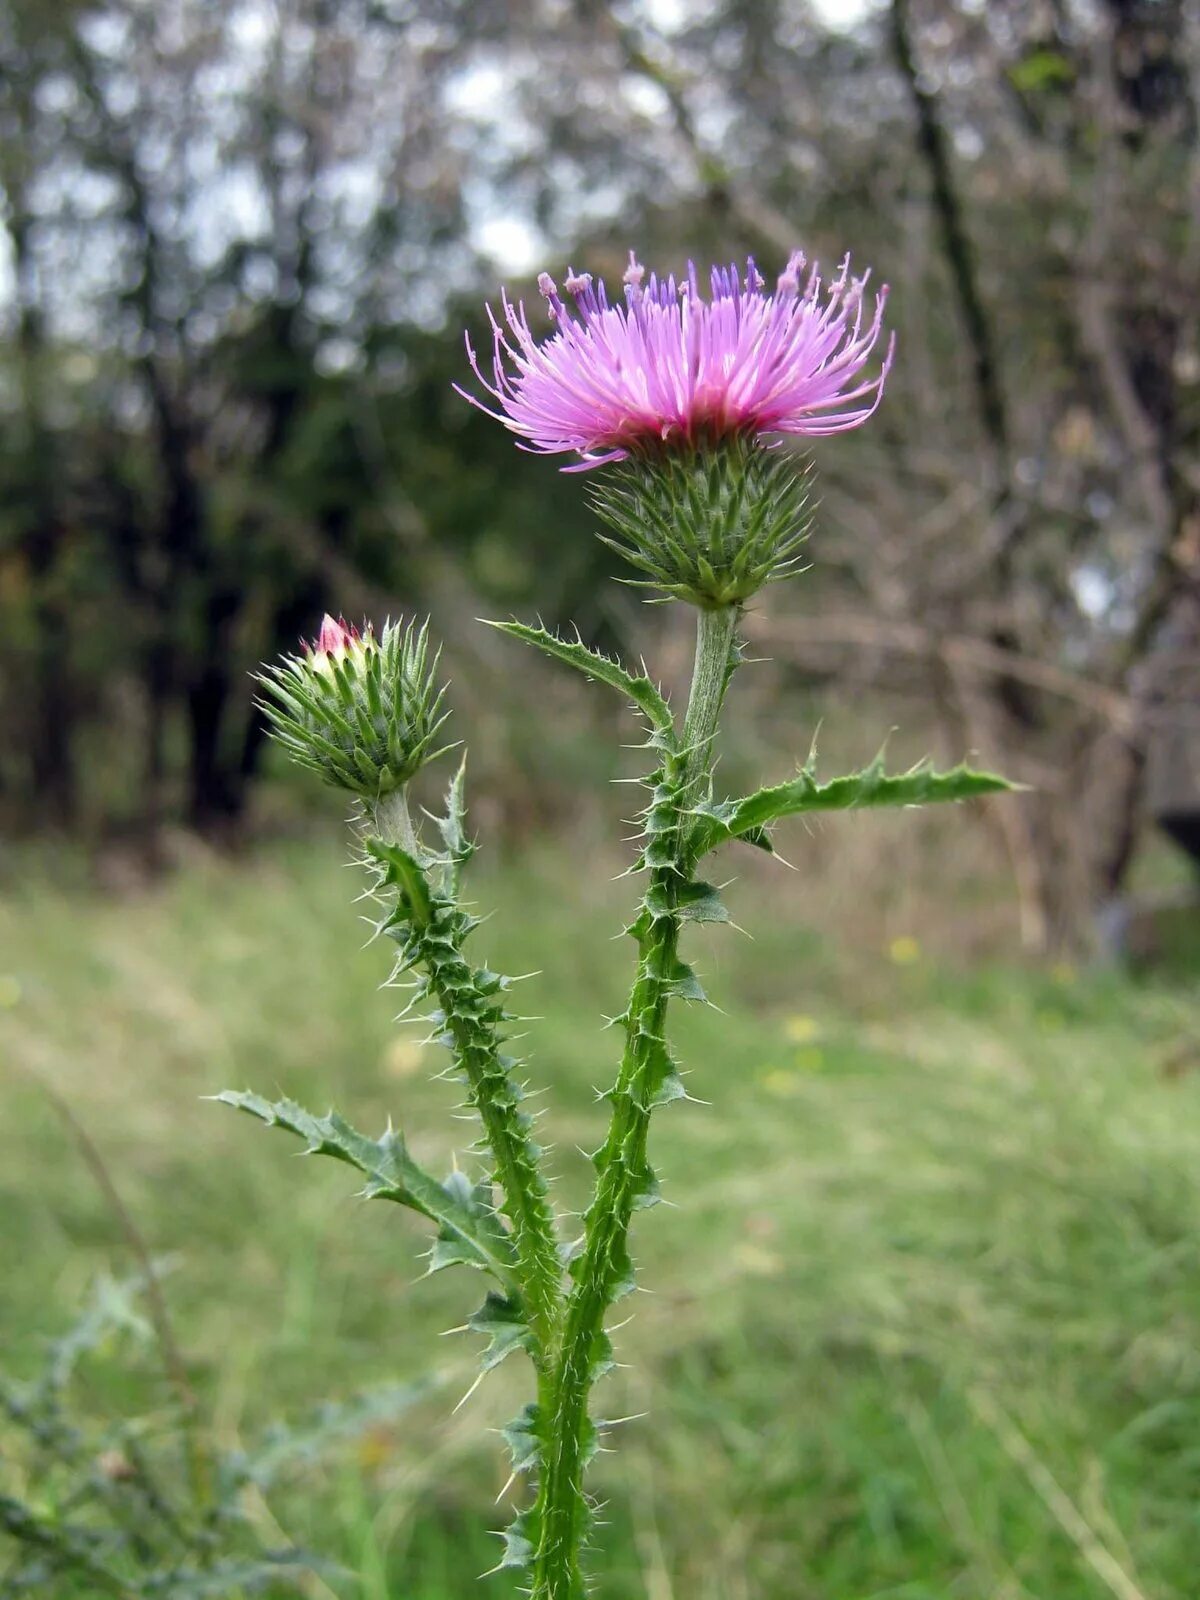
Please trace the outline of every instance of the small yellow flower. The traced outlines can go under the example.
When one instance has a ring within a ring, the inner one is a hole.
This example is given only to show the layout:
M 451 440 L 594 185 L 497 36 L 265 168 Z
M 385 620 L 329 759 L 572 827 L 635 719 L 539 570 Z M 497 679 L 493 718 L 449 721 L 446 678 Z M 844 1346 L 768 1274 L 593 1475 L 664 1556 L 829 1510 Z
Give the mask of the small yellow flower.
M 817 1037 L 820 1031 L 819 1024 L 815 1018 L 806 1014 L 795 1014 L 786 1019 L 784 1025 L 785 1035 L 790 1042 L 801 1044 L 808 1043 Z
M 414 1039 L 401 1037 L 392 1041 L 385 1053 L 384 1062 L 385 1069 L 390 1076 L 401 1079 L 414 1077 L 426 1065 L 422 1043 Z
M 746 1241 L 737 1245 L 734 1250 L 734 1258 L 738 1266 L 743 1272 L 756 1276 L 778 1276 L 783 1269 L 783 1261 L 779 1255 L 757 1243 Z
M 371 1472 L 387 1464 L 395 1456 L 395 1442 L 391 1435 L 383 1428 L 374 1428 L 363 1434 L 358 1442 L 357 1453 L 358 1463 L 364 1471 Z
M 780 1068 L 770 1068 L 760 1075 L 759 1082 L 766 1092 L 778 1098 L 792 1098 L 799 1092 L 800 1080 L 796 1072 Z
M 888 948 L 889 959 L 898 966 L 906 966 L 913 965 L 921 959 L 921 947 L 916 938 L 908 935 L 904 935 L 893 938 Z

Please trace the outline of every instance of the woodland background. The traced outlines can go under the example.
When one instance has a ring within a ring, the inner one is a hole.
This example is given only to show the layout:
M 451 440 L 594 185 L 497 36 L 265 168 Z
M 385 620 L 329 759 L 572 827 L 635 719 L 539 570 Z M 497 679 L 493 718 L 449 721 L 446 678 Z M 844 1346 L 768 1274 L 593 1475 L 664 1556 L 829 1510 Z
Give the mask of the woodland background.
M 6 0 L 0 25 L 0 303 L 0 814 L 11 831 L 69 830 L 93 843 L 125 839 L 152 862 L 176 826 L 227 840 L 245 828 L 268 757 L 249 672 L 335 612 L 431 611 L 450 648 L 462 708 L 503 821 L 520 833 L 574 811 L 570 760 L 525 732 L 544 685 L 517 675 L 495 694 L 496 653 L 471 619 L 510 611 L 577 623 L 590 641 L 669 656 L 672 622 L 613 585 L 578 481 L 526 456 L 451 390 L 466 374 L 462 327 L 487 347 L 482 301 L 571 261 L 617 276 L 631 243 L 651 262 L 757 253 L 768 275 L 796 243 L 830 264 L 847 248 L 890 287 L 901 356 L 873 428 L 823 447 L 813 572 L 764 601 L 751 636 L 777 664 L 763 700 L 804 708 L 805 727 L 836 702 L 945 756 L 971 750 L 1036 791 L 982 817 L 1016 892 L 1017 934 L 1034 951 L 1088 943 L 1096 913 L 1121 893 L 1149 814 L 1195 844 L 1200 518 L 1200 161 L 1196 91 L 1200 19 L 1182 0 L 840 3 L 541 0 L 261 0 L 108 5 Z

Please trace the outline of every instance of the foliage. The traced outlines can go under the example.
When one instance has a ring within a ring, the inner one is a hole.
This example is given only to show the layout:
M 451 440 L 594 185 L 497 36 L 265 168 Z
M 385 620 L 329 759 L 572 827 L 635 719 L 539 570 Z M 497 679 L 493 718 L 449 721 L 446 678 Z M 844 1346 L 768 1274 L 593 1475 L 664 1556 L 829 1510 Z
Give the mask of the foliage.
M 881 754 L 867 769 L 822 783 L 817 781 L 814 755 L 793 779 L 738 800 L 701 804 L 690 846 L 698 857 L 729 840 L 740 839 L 770 850 L 769 826 L 781 818 L 814 812 L 898 806 L 902 807 L 972 799 L 1012 789 L 1006 781 L 961 765 L 946 772 L 937 772 L 930 761 L 923 761 L 904 774 L 888 774 Z
M 306 1153 L 328 1155 L 354 1166 L 368 1178 L 363 1198 L 383 1198 L 410 1207 L 438 1225 L 439 1234 L 431 1255 L 431 1271 L 453 1264 L 469 1265 L 491 1273 L 503 1288 L 516 1288 L 513 1250 L 507 1234 L 498 1226 L 490 1204 L 486 1202 L 487 1186 L 472 1185 L 457 1171 L 441 1183 L 419 1167 L 409 1154 L 402 1136 L 390 1127 L 379 1140 L 371 1140 L 350 1127 L 335 1112 L 318 1118 L 289 1100 L 270 1102 L 255 1094 L 226 1091 L 215 1098 L 256 1117 L 271 1126 L 280 1126 L 306 1140 Z
M 580 1558 L 595 1519 L 583 1478 L 607 1427 L 590 1413 L 591 1390 L 614 1366 L 607 1313 L 636 1284 L 628 1237 L 633 1215 L 659 1200 L 659 1181 L 647 1153 L 650 1118 L 656 1107 L 687 1097 L 665 1026 L 670 1000 L 706 1001 L 705 990 L 679 949 L 686 924 L 729 921 L 717 889 L 695 876 L 699 859 L 723 841 L 741 838 L 769 847 L 768 825 L 780 817 L 810 810 L 952 801 L 1008 789 L 1005 780 L 962 767 L 941 775 L 926 766 L 889 778 L 879 760 L 863 772 L 821 786 L 808 765 L 794 781 L 720 804 L 711 799 L 719 712 L 742 654 L 736 635 L 741 606 L 725 604 L 698 609 L 696 656 L 687 711 L 678 723 L 652 679 L 541 628 L 502 623 L 501 630 L 624 695 L 650 726 L 646 746 L 655 763 L 642 781 L 649 799 L 640 817 L 636 870 L 646 875 L 646 889 L 627 931 L 637 945 L 636 971 L 627 1006 L 614 1021 L 624 1038 L 616 1081 L 605 1097 L 612 1108 L 608 1134 L 592 1157 L 597 1177 L 579 1240 L 561 1247 L 542 1157 L 504 1036 L 515 1019 L 504 1002 L 510 980 L 465 958 L 464 945 L 480 921 L 460 906 L 462 872 L 475 850 L 465 833 L 462 766 L 449 791 L 437 848 L 424 845 L 410 815 L 403 786 L 363 808 L 364 860 L 384 910 L 375 930 L 400 946 L 391 981 L 409 980 L 413 996 L 401 1017 L 428 1003 L 431 1038 L 446 1047 L 481 1126 L 485 1177 L 438 1181 L 414 1163 L 402 1138 L 390 1129 L 380 1140 L 366 1139 L 335 1113 L 317 1118 L 288 1100 L 272 1103 L 253 1093 L 225 1092 L 221 1100 L 303 1137 L 307 1150 L 347 1161 L 367 1176 L 366 1197 L 387 1197 L 419 1211 L 439 1227 L 432 1266 L 466 1264 L 490 1272 L 497 1284 L 464 1327 L 487 1337 L 482 1374 L 521 1349 L 532 1358 L 536 1395 L 503 1431 L 514 1473 L 533 1476 L 537 1493 L 506 1531 L 499 1567 L 527 1573 L 536 1600 L 578 1600 L 585 1590 Z M 323 736 L 297 718 L 287 722 L 286 743 L 336 781 L 337 769 L 322 762 Z M 317 656 L 292 668 L 304 694 L 310 680 L 319 694 L 329 667 Z M 347 788 L 361 795 L 352 727 Z M 753 505 L 741 537 L 757 548 Z M 789 527 L 779 525 L 775 542 L 788 549 Z M 396 714 L 409 720 L 399 690 Z
M 39 1376 L 23 1383 L 0 1375 L 0 1413 L 5 1439 L 0 1525 L 13 1553 L 0 1564 L 0 1595 L 88 1594 L 190 1600 L 196 1597 L 292 1592 L 297 1571 L 320 1565 L 312 1554 L 296 1548 L 267 1548 L 246 1513 L 243 1490 L 268 1491 L 297 1468 L 325 1458 L 334 1445 L 399 1418 L 424 1395 L 422 1385 L 395 1386 L 343 1403 L 326 1403 L 296 1427 L 277 1423 L 250 1449 L 218 1451 L 200 1419 L 184 1404 L 114 1418 L 89 1405 L 79 1375 L 89 1360 L 123 1342 L 130 1365 L 142 1365 L 153 1334 L 140 1304 L 148 1287 L 144 1278 L 116 1281 L 102 1278 L 75 1324 L 48 1345 Z

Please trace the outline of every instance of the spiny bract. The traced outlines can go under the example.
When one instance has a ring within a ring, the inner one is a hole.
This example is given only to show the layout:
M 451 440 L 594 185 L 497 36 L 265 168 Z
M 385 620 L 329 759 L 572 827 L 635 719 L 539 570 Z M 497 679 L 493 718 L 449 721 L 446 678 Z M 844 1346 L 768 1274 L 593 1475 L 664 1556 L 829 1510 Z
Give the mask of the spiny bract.
M 421 767 L 441 751 L 434 744 L 448 714 L 442 710 L 445 689 L 437 684 L 438 653 L 429 660 L 427 626 L 386 621 L 378 638 L 368 625 L 362 632 L 326 615 L 316 641 L 258 675 L 265 694 L 260 702 L 274 736 L 293 759 L 321 775 L 329 783 L 373 802 L 401 788 Z

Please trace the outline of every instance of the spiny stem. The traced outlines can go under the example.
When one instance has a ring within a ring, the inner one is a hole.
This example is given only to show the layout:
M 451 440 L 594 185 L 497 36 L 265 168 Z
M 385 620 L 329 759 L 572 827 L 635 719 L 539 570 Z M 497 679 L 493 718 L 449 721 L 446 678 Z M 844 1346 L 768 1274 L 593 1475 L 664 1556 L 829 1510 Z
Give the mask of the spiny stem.
M 513 1230 L 521 1285 L 530 1327 L 537 1345 L 534 1359 L 540 1373 L 549 1369 L 556 1353 L 562 1293 L 562 1274 L 554 1218 L 538 1159 L 540 1153 L 530 1134 L 530 1120 L 519 1110 L 520 1090 L 513 1081 L 492 1012 L 491 996 L 481 992 L 478 976 L 461 952 L 454 928 L 454 907 L 443 899 L 440 903 L 451 914 L 416 934 L 432 992 L 441 1007 L 457 1063 L 468 1084 L 471 1102 L 479 1113 Z M 424 869 L 426 861 L 401 787 L 374 807 L 374 822 L 381 839 L 400 846 Z
M 712 747 L 730 674 L 731 652 L 740 609 L 737 605 L 719 608 L 700 609 L 697 614 L 697 637 L 692 680 L 682 736 L 682 745 L 687 777 L 694 780 L 707 775 L 711 768 Z
M 422 853 L 408 806 L 406 788 L 401 786 L 376 802 L 373 807 L 375 830 L 379 837 L 386 842 L 398 845 L 418 862 L 422 862 Z
M 494 1025 L 480 1017 L 472 1001 L 473 973 L 460 954 L 430 940 L 426 962 L 433 989 L 445 1013 L 446 1027 L 454 1041 L 454 1056 L 469 1085 L 471 1102 L 479 1113 L 504 1197 L 504 1208 L 512 1221 L 520 1279 L 530 1326 L 539 1346 L 534 1359 L 540 1367 L 552 1363 L 557 1342 L 562 1271 L 546 1184 L 539 1167 L 540 1151 L 530 1136 L 530 1119 L 519 1110 L 520 1092 L 512 1080 Z
M 573 1289 L 567 1303 L 561 1353 L 555 1379 L 540 1484 L 531 1600 L 582 1600 L 580 1550 L 588 1516 L 581 1483 L 589 1449 L 588 1402 L 591 1386 L 609 1358 L 603 1318 L 615 1298 L 631 1283 L 627 1238 L 633 1210 L 653 1197 L 653 1177 L 646 1156 L 650 1113 L 672 1067 L 665 1036 L 665 1018 L 676 968 L 681 919 L 674 910 L 651 918 L 644 909 L 651 896 L 673 908 L 679 889 L 690 881 L 694 865 L 688 854 L 686 812 L 711 771 L 713 741 L 729 675 L 738 606 L 698 612 L 696 657 L 680 752 L 673 773 L 677 813 L 665 859 L 650 872 L 650 891 L 637 924 L 639 952 L 636 976 L 624 1019 L 625 1045 L 617 1081 L 611 1094 L 613 1109 L 609 1131 L 596 1163 L 599 1175 Z

